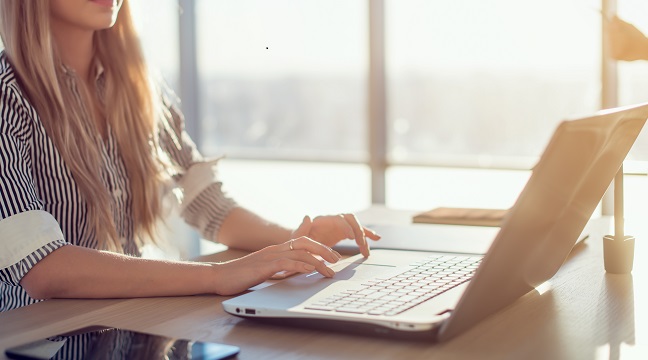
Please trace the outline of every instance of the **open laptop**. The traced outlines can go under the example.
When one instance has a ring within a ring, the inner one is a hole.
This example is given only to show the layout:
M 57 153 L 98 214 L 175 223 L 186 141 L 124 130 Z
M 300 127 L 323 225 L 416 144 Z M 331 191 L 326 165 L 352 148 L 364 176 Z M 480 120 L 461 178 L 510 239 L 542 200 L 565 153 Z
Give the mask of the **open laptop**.
M 491 246 L 483 257 L 458 253 L 443 253 L 374 249 L 366 260 L 359 254 L 331 265 L 336 274 L 333 278 L 326 278 L 317 273 L 303 274 L 223 302 L 224 311 L 238 316 L 286 324 L 403 338 L 443 341 L 459 334 L 488 316 L 511 304 L 517 299 L 552 277 L 562 265 L 640 132 L 648 116 L 648 103 L 635 106 L 614 109 L 598 113 L 590 117 L 562 122 L 555 131 L 526 185 L 505 219 Z

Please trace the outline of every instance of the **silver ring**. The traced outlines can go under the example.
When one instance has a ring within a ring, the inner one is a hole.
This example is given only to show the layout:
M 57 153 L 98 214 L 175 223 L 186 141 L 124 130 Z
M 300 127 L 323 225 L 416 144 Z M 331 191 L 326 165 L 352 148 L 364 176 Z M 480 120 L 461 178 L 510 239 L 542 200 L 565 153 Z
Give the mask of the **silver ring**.
M 293 244 L 294 240 L 295 239 L 291 239 L 288 243 L 289 243 L 289 248 L 291 251 L 294 250 Z

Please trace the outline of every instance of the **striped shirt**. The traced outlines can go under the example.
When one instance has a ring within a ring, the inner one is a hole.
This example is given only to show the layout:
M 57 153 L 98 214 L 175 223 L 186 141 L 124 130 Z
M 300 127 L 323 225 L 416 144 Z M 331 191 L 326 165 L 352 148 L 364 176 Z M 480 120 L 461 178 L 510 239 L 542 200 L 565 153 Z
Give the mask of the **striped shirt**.
M 87 205 L 70 172 L 45 130 L 35 109 L 22 92 L 11 65 L 3 51 L 0 55 L 0 311 L 6 311 L 37 302 L 29 296 L 20 285 L 20 281 L 33 266 L 53 251 L 68 244 L 92 248 L 97 248 L 97 238 L 94 230 L 86 217 Z M 203 159 L 184 129 L 183 118 L 172 103 L 165 100 L 164 104 L 173 116 L 170 125 L 160 130 L 160 147 L 181 171 L 174 184 L 184 193 L 180 212 L 186 222 L 195 227 L 205 238 L 214 239 L 223 220 L 236 203 L 222 192 L 215 170 L 215 161 Z M 141 256 L 140 250 L 136 244 L 133 224 L 129 181 L 115 136 L 109 127 L 106 140 L 100 146 L 102 165 L 101 179 L 112 197 L 111 208 L 118 235 L 127 254 Z M 76 91 L 74 73 L 67 72 L 67 85 Z M 101 95 L 103 82 L 103 73 L 99 70 L 96 83 Z

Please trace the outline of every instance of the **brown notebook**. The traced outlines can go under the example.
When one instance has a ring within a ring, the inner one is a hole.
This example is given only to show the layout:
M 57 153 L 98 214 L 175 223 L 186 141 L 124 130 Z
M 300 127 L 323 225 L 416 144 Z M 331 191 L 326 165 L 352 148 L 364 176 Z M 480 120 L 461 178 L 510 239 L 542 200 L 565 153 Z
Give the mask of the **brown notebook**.
M 440 207 L 417 214 L 413 216 L 413 223 L 420 223 L 445 224 L 454 225 L 492 226 L 496 227 L 500 226 L 507 210 L 501 209 L 462 208 L 444 207 Z

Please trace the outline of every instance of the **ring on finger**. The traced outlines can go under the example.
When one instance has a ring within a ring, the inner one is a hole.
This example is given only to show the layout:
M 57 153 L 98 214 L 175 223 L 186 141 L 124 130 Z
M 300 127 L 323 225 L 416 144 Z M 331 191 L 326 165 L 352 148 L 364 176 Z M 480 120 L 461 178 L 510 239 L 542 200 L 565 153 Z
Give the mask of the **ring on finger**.
M 290 251 L 295 250 L 293 245 L 294 239 L 291 239 L 288 243 L 289 245 L 289 249 L 292 250 Z

